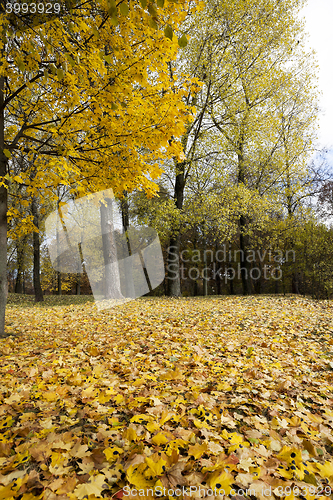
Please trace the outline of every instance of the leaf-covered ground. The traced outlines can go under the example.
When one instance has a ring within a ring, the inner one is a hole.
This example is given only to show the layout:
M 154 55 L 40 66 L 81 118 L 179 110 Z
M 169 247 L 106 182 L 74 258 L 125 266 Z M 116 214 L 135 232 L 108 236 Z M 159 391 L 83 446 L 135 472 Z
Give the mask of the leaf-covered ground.
M 138 299 L 119 308 L 99 312 L 93 303 L 53 306 L 12 304 L 7 311 L 7 326 L 14 336 L 0 340 L 0 499 L 60 499 L 130 498 L 156 495 L 161 498 L 206 498 L 230 496 L 264 499 L 301 497 L 308 500 L 332 498 L 333 484 L 333 307 L 327 303 L 292 297 L 242 297 L 174 299 Z

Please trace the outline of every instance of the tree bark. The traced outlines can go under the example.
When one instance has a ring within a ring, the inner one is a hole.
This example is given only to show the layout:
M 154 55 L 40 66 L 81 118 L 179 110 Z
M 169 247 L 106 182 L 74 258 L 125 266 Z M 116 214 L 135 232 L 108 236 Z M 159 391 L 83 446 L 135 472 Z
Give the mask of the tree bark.
M 131 251 L 130 241 L 128 233 L 129 229 L 129 205 L 128 200 L 127 193 L 128 192 L 124 191 L 124 196 L 121 202 L 121 209 L 123 230 L 125 235 L 128 256 L 132 256 L 132 249 Z M 135 297 L 135 289 L 133 281 L 133 272 L 132 259 L 128 259 L 128 265 L 126 264 L 124 268 L 125 278 L 125 293 L 126 297 Z M 144 272 L 147 280 L 147 272 L 145 266 L 143 266 Z
M 81 274 L 77 274 L 76 281 L 76 295 L 80 295 L 81 293 Z
M 241 273 L 241 278 L 243 291 L 243 295 L 246 295 L 250 293 L 250 287 L 249 264 L 247 260 L 248 237 L 246 235 L 246 231 L 247 219 L 246 214 L 241 214 L 239 220 L 239 228 L 240 232 L 239 241 L 241 253 L 240 259 Z M 238 142 L 238 151 L 237 155 L 238 161 L 238 185 L 242 184 L 245 185 L 245 172 L 244 155 L 245 133 L 243 128 Z M 247 109 L 243 124 L 244 125 L 246 124 L 246 120 L 249 113 L 248 101 L 246 93 L 243 84 L 244 95 L 245 93 L 246 109 Z
M 170 238 L 168 250 L 167 263 L 168 263 L 167 268 L 168 273 L 167 277 L 167 281 L 168 289 L 167 287 L 168 296 L 173 297 L 181 297 L 180 271 L 180 261 L 179 257 L 180 243 L 180 234 L 178 233 L 177 235 Z
M 229 291 L 230 295 L 235 295 L 234 286 L 234 280 L 232 277 L 229 281 Z
M 241 249 L 240 256 L 241 276 L 243 292 L 243 295 L 248 295 L 250 290 L 249 283 L 250 278 L 249 275 L 249 264 L 247 260 L 247 253 L 248 239 L 245 233 L 246 231 L 246 216 L 242 214 L 239 219 L 239 228 L 240 232 L 239 239 L 240 251 Z M 243 160 L 239 156 L 239 170 L 238 183 L 244 183 Z
M 61 272 L 59 271 L 58 270 L 56 276 L 57 286 L 57 290 L 56 294 L 60 296 L 61 294 L 62 296 L 62 291 L 61 284 L 62 286 L 61 279 Z M 60 251 L 59 233 L 58 220 L 60 219 L 57 219 L 57 255 L 59 255 Z M 60 191 L 58 187 L 57 194 L 58 199 L 57 202 L 57 208 L 59 214 L 60 204 L 60 200 L 59 195 L 60 197 Z
M 62 295 L 62 288 L 61 277 L 61 273 L 59 270 L 57 273 L 57 295 Z
M 77 275 L 76 284 L 76 295 L 81 295 L 81 282 L 84 283 L 84 276 L 86 276 L 86 270 L 83 256 L 81 242 L 79 242 L 78 245 L 80 258 L 81 264 L 82 274 L 80 271 Z
M 193 285 L 193 296 L 196 296 L 194 297 L 198 296 L 198 284 L 197 280 L 194 280 Z
M 181 296 L 180 267 L 179 251 L 180 249 L 180 228 L 179 226 L 174 229 L 174 233 L 170 239 L 167 257 L 167 269 L 168 273 L 167 278 L 167 284 L 168 296 L 179 297 Z M 177 165 L 178 175 L 177 173 L 174 192 L 174 201 L 177 209 L 181 211 L 183 207 L 184 192 L 185 184 L 185 175 L 184 177 L 185 162 Z
M 219 267 L 219 262 L 215 260 L 215 269 L 214 269 L 216 288 L 216 295 L 221 295 L 221 279 L 220 274 L 215 270 L 218 270 L 220 266 Z M 217 257 L 218 245 L 216 241 L 215 248 L 215 254 Z
M 207 275 L 207 261 L 206 250 L 207 246 L 206 241 L 206 236 L 204 235 L 204 268 L 203 275 L 204 273 L 203 280 L 203 296 L 207 296 L 208 294 L 208 280 L 205 276 Z
M 221 295 L 221 279 L 220 274 L 216 272 L 215 278 L 216 290 L 216 295 Z M 215 264 L 217 270 L 219 267 L 219 262 L 216 262 Z
M 5 315 L 8 292 L 7 271 L 7 206 L 8 202 L 7 183 L 4 177 L 7 172 L 7 162 L 8 160 L 3 151 L 5 148 L 5 130 L 4 107 L 4 98 L 5 76 L 1 76 L 0 79 L 0 185 L 0 264 L 0 337 L 5 337 Z
M 297 271 L 295 271 L 292 276 L 291 292 L 296 294 L 300 294 L 299 287 L 299 275 Z
M 234 287 L 234 278 L 233 273 L 230 273 L 231 277 L 229 281 L 229 293 L 230 295 L 234 295 L 235 294 Z M 227 257 L 228 265 L 232 271 L 233 268 L 232 263 L 232 259 L 230 259 L 229 254 L 232 248 L 232 246 L 230 242 L 228 242 L 228 250 Z
M 121 292 L 120 279 L 117 258 L 117 251 L 114 231 L 114 227 L 112 209 L 112 199 L 106 199 L 103 201 L 107 204 L 101 203 L 100 208 L 101 221 L 102 239 L 103 251 L 105 270 L 105 288 L 104 295 L 105 299 L 122 299 L 124 298 Z
M 16 245 L 17 259 L 17 277 L 16 277 L 14 293 L 21 294 L 23 293 L 23 278 L 24 264 L 24 260 L 25 246 L 27 237 L 26 236 L 23 238 L 18 240 Z
M 33 279 L 35 298 L 35 302 L 43 302 L 43 293 L 40 280 L 40 241 L 39 232 L 35 231 L 33 233 Z M 39 223 L 38 210 L 37 199 L 34 195 L 31 205 L 31 210 L 33 217 L 33 222 L 38 231 L 39 229 Z

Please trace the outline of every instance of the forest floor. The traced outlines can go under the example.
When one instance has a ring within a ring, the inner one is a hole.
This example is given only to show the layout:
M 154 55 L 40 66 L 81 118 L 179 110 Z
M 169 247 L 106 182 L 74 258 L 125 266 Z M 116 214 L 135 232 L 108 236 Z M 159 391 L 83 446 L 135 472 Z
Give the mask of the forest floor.
M 98 312 L 91 297 L 47 297 L 44 304 L 36 304 L 28 297 L 11 295 L 7 312 L 7 330 L 14 335 L 0 341 L 0 500 L 128 498 L 146 497 L 173 498 L 224 498 L 293 499 L 297 497 L 309 500 L 333 498 L 333 307 L 331 303 L 290 296 L 217 297 L 176 299 L 160 298 L 141 298 L 119 307 Z

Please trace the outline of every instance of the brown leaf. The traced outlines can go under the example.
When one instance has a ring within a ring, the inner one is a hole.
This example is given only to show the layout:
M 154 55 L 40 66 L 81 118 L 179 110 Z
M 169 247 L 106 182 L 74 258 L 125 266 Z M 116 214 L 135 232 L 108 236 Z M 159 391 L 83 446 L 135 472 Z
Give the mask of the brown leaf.
M 186 481 L 185 477 L 181 474 L 185 467 L 185 463 L 183 462 L 178 462 L 172 466 L 167 472 L 165 475 L 160 478 L 161 481 L 163 486 L 167 488 L 171 488 L 174 489 L 179 485 L 181 486 L 186 485 Z

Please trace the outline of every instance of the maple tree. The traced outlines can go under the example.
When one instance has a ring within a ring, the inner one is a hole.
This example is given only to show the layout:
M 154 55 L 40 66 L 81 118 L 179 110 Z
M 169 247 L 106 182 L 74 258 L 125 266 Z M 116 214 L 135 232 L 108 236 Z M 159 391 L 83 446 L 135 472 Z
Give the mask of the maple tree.
M 191 14 L 180 31 L 194 30 L 193 43 L 175 63 L 178 44 L 169 24 L 183 21 L 188 5 L 159 1 L 155 4 L 140 3 L 87 2 L 48 24 L 38 21 L 27 30 L 5 17 L 7 38 L 2 46 L 0 102 L 3 126 L 0 130 L 1 205 L 0 244 L 5 242 L 5 214 L 9 218 L 11 242 L 21 259 L 26 235 L 32 228 L 37 253 L 42 236 L 41 213 L 88 193 L 112 187 L 120 205 L 125 230 L 132 216 L 159 230 L 165 254 L 168 242 L 193 254 L 203 249 L 219 250 L 225 241 L 229 248 L 259 249 L 268 244 L 289 248 L 291 231 L 298 262 L 290 267 L 290 275 L 303 271 L 303 294 L 311 287 L 331 293 L 332 230 L 320 225 L 303 201 L 313 191 L 307 163 L 315 135 L 316 97 L 306 63 L 311 61 L 295 41 L 301 34 L 294 16 L 302 2 L 297 0 L 209 2 L 206 10 Z M 38 305 L 22 294 L 11 296 L 6 314 L 9 337 L 0 339 L 0 499 L 40 500 L 153 497 L 152 490 L 165 491 L 158 496 L 171 499 L 168 489 L 186 488 L 181 498 L 211 496 L 211 489 L 224 490 L 219 496 L 264 500 L 330 500 L 333 486 L 333 418 L 332 303 L 291 296 L 235 297 L 176 299 L 144 298 L 98 313 L 91 297 L 48 296 Z M 304 62 L 297 77 L 288 66 L 291 57 Z M 48 285 L 53 276 L 44 258 L 42 284 Z M 146 198 L 141 192 L 128 195 L 138 186 L 151 195 L 159 192 L 159 198 Z M 325 184 L 321 198 L 330 204 L 330 183 Z M 101 210 L 102 225 L 108 223 L 108 203 Z M 70 286 L 58 273 L 58 291 Z M 179 296 L 180 282 L 175 281 L 168 291 Z M 109 240 L 106 259 L 111 258 L 115 242 Z M 165 165 L 165 177 L 154 184 Z M 196 264 L 199 271 L 208 264 L 205 260 Z M 191 486 L 197 489 L 195 495 L 187 494 Z M 230 280 L 230 293 L 235 293 L 234 282 Z M 34 254 L 37 275 L 39 257 Z M 210 292 L 204 280 L 203 294 Z M 194 121 L 186 123 L 192 112 Z
M 39 195 L 41 203 L 46 199 L 56 199 L 54 188 L 61 185 L 68 185 L 77 196 L 112 186 L 116 195 L 139 186 L 152 194 L 156 188 L 153 181 L 161 171 L 157 160 L 181 154 L 181 149 L 177 141 L 190 114 L 181 98 L 192 82 L 176 78 L 170 79 L 167 63 L 175 57 L 179 46 L 187 43 L 182 34 L 178 40 L 173 34 L 170 23 L 176 31 L 187 12 L 188 4 L 168 2 L 159 7 L 152 3 L 132 1 L 125 13 L 123 2 L 118 7 L 112 2 L 101 1 L 97 10 L 94 2 L 85 2 L 62 16 L 25 30 L 10 21 L 10 15 L 2 15 L 0 20 L 2 37 L 0 43 L 0 178 L 0 334 L 4 334 L 4 317 L 7 291 L 6 260 L 7 231 L 6 227 L 8 186 L 12 183 L 23 184 L 32 196 Z M 18 175 L 12 175 L 10 158 L 23 153 L 30 166 Z M 32 180 L 33 158 L 45 158 Z M 161 29 L 155 30 L 157 20 Z

